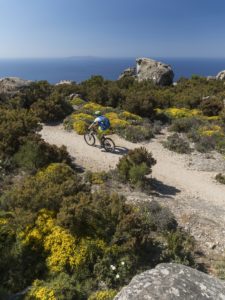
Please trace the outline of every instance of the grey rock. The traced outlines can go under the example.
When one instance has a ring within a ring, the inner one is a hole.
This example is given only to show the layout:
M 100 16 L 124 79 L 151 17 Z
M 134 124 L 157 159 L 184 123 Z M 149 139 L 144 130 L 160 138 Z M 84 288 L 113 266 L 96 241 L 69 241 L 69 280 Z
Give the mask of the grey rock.
M 66 84 L 67 85 L 71 85 L 76 82 L 73 81 L 71 80 L 62 80 L 54 85 L 58 86 L 56 85 L 61 85 Z
M 127 287 L 124 287 L 114 299 L 115 300 L 172 300 L 177 299 L 188 300 L 192 299 L 199 300 L 203 300 L 207 299 L 212 300 L 225 300 L 225 282 L 201 272 L 186 266 L 172 263 L 168 264 L 159 264 L 155 269 L 149 270 L 134 277 Z
M 126 77 L 134 77 L 135 79 L 136 75 L 136 69 L 135 67 L 131 68 L 132 67 L 125 69 L 121 74 L 118 79 L 119 80 Z
M 224 70 L 220 72 L 219 72 L 216 77 L 217 80 L 225 80 L 225 70 Z
M 155 84 L 164 86 L 165 85 L 169 85 L 173 83 L 174 73 L 170 65 L 165 64 L 148 58 L 138 58 L 137 60 L 136 58 L 137 67 L 136 65 L 137 77 L 138 81 L 148 80 L 152 80 Z
M 163 86 L 172 84 L 173 83 L 174 73 L 170 65 L 165 64 L 148 58 L 137 58 L 136 61 L 136 67 L 127 69 L 120 75 L 118 79 L 120 79 L 126 77 L 132 77 L 138 80 L 138 81 L 151 80 L 154 84 Z
M 8 77 L 6 78 L 1 78 L 0 81 L 0 93 L 11 94 L 13 94 L 17 92 L 22 88 L 26 86 L 28 86 L 34 81 L 26 80 L 16 77 Z

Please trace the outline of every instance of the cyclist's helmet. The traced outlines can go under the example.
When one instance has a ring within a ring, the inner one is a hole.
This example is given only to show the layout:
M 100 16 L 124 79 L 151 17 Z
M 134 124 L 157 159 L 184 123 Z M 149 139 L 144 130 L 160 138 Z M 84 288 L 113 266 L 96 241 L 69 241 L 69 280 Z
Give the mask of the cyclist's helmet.
M 97 116 L 101 116 L 101 112 L 99 111 L 95 111 L 94 115 L 95 114 Z

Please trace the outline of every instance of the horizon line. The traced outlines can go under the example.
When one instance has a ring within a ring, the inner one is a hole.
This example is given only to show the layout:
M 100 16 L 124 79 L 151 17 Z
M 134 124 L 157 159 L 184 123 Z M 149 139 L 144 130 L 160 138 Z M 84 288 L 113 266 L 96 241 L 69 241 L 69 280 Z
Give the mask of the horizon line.
M 225 59 L 225 57 L 221 57 L 209 56 L 206 57 L 202 56 L 146 56 L 142 55 L 138 56 L 108 56 L 80 55 L 73 55 L 71 56 L 54 56 L 48 57 L 50 56 L 45 56 L 37 57 L 39 56 L 27 57 L 0 57 L 0 60 L 9 59 L 22 59 L 20 60 L 27 59 L 86 59 L 133 59 L 141 58 L 160 59 Z

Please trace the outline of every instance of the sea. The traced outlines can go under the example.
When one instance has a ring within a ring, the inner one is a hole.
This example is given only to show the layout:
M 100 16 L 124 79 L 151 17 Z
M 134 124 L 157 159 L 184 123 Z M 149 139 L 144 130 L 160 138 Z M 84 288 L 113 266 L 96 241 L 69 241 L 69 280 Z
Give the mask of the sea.
M 135 66 L 135 58 L 110 58 L 88 57 L 71 57 L 67 58 L 59 58 L 13 59 L 0 59 L 0 78 L 7 77 L 18 77 L 29 80 L 47 80 L 49 83 L 54 84 L 62 80 L 71 80 L 79 83 L 90 78 L 93 75 L 100 75 L 109 80 L 116 80 L 124 69 Z M 222 70 L 225 70 L 225 58 L 152 58 L 171 65 L 175 75 L 174 82 L 183 77 L 189 78 L 193 75 L 206 76 L 214 76 Z

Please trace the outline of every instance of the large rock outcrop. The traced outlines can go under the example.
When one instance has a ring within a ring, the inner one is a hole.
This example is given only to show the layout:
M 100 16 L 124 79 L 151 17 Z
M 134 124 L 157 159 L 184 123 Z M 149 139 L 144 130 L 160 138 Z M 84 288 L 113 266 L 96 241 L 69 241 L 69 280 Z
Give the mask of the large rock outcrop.
M 129 68 L 124 71 L 119 77 L 119 79 L 126 77 L 133 77 L 137 79 L 138 81 L 149 80 L 153 81 L 154 84 L 163 86 L 172 84 L 173 83 L 174 73 L 170 65 L 165 64 L 148 58 L 137 58 L 136 61 L 136 67 L 134 68 Z
M 1 78 L 0 81 L 0 93 L 9 94 L 13 94 L 17 92 L 22 88 L 31 84 L 33 82 L 29 80 L 25 80 L 17 77 L 8 77 L 6 78 Z
M 115 300 L 166 300 L 176 300 L 174 299 L 188 300 L 192 299 L 201 300 L 209 299 L 214 300 L 225 300 L 225 282 L 210 276 L 206 274 L 186 266 L 172 263 L 170 264 L 159 264 L 156 268 L 140 274 L 134 277 L 128 286 L 123 288 L 120 292 L 114 299 Z
M 221 80 L 225 80 L 225 70 L 224 70 L 220 72 L 219 72 L 216 77 L 216 79 Z

